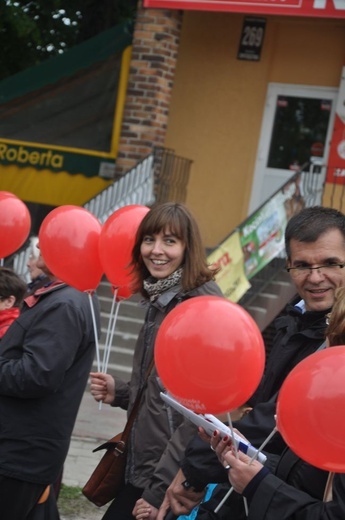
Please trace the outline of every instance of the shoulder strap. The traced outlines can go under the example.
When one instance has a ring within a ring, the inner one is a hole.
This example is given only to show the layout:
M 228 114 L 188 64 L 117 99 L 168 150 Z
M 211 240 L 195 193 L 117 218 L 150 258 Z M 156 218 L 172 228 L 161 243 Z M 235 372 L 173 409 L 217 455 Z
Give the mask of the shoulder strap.
M 146 387 L 149 376 L 153 368 L 154 364 L 154 357 L 153 357 L 146 373 L 144 384 L 138 394 L 126 423 L 122 436 L 121 440 L 126 443 L 129 437 L 130 432 L 137 414 L 139 409 L 139 405 L 144 391 Z

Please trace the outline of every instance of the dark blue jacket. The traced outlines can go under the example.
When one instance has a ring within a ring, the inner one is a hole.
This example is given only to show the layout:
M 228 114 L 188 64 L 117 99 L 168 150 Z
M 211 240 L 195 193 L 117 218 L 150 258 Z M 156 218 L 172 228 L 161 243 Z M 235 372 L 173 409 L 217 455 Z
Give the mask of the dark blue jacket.
M 30 307 L 25 302 L 21 315 L 11 326 L 1 343 L 0 362 L 0 474 L 23 481 L 41 484 L 51 484 L 59 475 L 69 448 L 70 439 L 78 410 L 87 381 L 94 356 L 95 337 L 88 295 L 65 285 L 61 284 L 45 291 L 35 305 Z M 94 299 L 96 315 L 99 321 L 98 302 Z

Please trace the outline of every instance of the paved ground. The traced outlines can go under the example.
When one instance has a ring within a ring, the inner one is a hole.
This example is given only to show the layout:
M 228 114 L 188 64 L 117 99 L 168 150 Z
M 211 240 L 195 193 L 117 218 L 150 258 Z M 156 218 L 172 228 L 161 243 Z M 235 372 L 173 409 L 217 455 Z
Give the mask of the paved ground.
M 83 486 L 102 455 L 102 452 L 92 453 L 92 450 L 104 441 L 110 438 L 123 429 L 126 419 L 126 412 L 118 408 L 114 408 L 107 405 L 102 405 L 100 410 L 98 405 L 89 392 L 85 392 L 78 415 L 73 434 L 69 451 L 64 468 L 63 483 L 70 486 Z
M 76 486 L 81 487 L 85 484 L 103 453 L 102 452 L 92 453 L 92 450 L 100 444 L 122 430 L 125 424 L 126 418 L 126 412 L 118 408 L 113 408 L 108 405 L 102 405 L 100 410 L 98 405 L 87 390 L 84 395 L 78 415 L 73 434 L 68 455 L 64 466 L 63 483 L 68 486 Z M 76 520 L 88 519 L 97 520 L 101 518 L 108 507 L 99 508 L 88 502 L 85 508 L 85 512 L 78 512 L 76 516 L 61 516 L 61 520 L 75 519 Z

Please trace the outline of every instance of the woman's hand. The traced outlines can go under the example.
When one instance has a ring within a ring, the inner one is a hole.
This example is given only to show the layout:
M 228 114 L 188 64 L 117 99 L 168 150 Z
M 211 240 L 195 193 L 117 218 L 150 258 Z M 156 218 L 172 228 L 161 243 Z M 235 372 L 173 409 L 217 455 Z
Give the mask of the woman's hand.
M 215 430 L 212 437 L 208 437 L 210 444 L 211 449 L 215 452 L 219 460 L 223 466 L 228 465 L 224 461 L 224 457 L 226 453 L 233 449 L 233 444 L 230 436 L 225 436 L 221 438 L 219 431 Z M 248 442 L 244 435 L 236 429 L 233 429 L 234 433 Z M 203 434 L 199 432 L 199 435 L 204 438 Z M 204 431 L 205 436 L 206 435 Z
M 258 472 L 262 469 L 263 465 L 259 462 L 255 460 L 250 463 L 251 459 L 241 451 L 238 451 L 238 457 L 235 456 L 234 448 L 233 448 L 224 454 L 224 459 L 223 466 L 231 466 L 228 470 L 228 476 L 230 484 L 232 485 L 235 491 L 241 494 L 245 488 Z
M 226 466 L 226 462 L 224 461 L 224 457 L 227 452 L 231 450 L 232 444 L 231 438 L 227 436 L 221 437 L 219 431 L 215 430 L 210 440 L 210 445 L 211 449 L 215 452 L 220 462 L 224 466 Z
M 115 380 L 110 374 L 106 374 L 98 372 L 90 373 L 91 380 L 90 387 L 91 393 L 95 400 L 99 402 L 100 401 L 107 404 L 111 404 L 115 398 Z
M 132 512 L 132 515 L 138 520 L 155 520 L 157 516 L 158 512 L 157 508 L 156 508 L 150 504 L 142 498 L 138 500 L 137 501 Z

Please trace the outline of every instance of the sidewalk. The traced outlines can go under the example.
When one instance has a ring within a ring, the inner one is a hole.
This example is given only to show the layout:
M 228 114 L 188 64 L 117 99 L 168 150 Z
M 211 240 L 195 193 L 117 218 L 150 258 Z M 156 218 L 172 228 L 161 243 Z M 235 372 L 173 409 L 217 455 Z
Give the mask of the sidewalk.
M 71 441 L 69 452 L 64 466 L 63 483 L 68 486 L 76 486 L 83 487 L 102 456 L 104 452 L 91 453 L 93 449 L 106 440 L 123 430 L 126 420 L 126 411 L 103 404 L 100 410 L 98 403 L 94 400 L 89 391 L 85 391 L 77 418 Z

